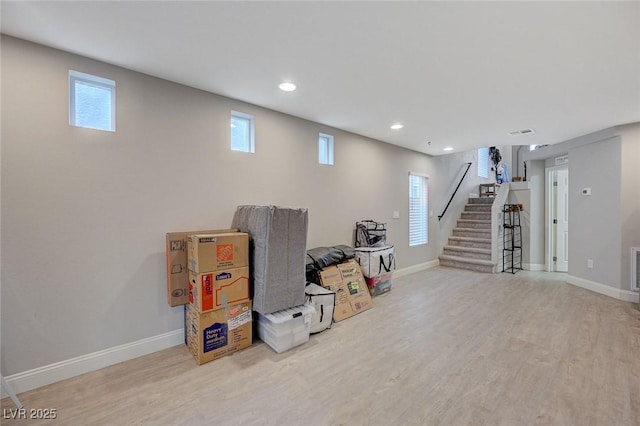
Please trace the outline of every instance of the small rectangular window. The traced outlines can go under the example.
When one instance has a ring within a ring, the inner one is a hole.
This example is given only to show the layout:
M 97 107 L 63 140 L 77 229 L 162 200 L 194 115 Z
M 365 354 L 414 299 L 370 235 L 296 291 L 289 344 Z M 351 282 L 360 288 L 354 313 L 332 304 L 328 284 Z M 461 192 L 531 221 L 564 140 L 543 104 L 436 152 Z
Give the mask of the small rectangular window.
M 319 133 L 318 145 L 319 149 L 319 164 L 334 165 L 334 138 L 332 135 L 321 133 Z
M 409 245 L 414 246 L 428 243 L 428 177 L 420 174 L 410 173 L 409 176 Z
M 255 153 L 255 142 L 254 117 L 250 115 L 235 111 L 231 111 L 231 119 L 230 124 L 231 130 L 230 134 L 231 148 L 232 150 L 250 153 Z
M 479 148 L 478 151 L 477 159 L 478 173 L 478 177 L 487 178 L 489 177 L 489 148 Z
M 69 125 L 113 132 L 115 131 L 115 81 L 71 70 L 69 72 Z

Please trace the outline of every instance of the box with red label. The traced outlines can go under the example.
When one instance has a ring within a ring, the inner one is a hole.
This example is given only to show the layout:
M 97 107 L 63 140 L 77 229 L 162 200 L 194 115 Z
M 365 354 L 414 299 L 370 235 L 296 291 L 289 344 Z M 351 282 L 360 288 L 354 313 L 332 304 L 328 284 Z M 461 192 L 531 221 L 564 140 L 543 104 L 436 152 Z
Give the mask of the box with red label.
M 188 304 L 189 303 L 188 274 L 188 258 L 187 245 L 188 235 L 193 234 L 219 234 L 224 233 L 237 232 L 237 229 L 227 229 L 223 230 L 206 230 L 194 231 L 174 232 L 166 234 L 166 267 L 167 289 L 167 302 L 171 307 Z
M 335 305 L 333 318 L 335 322 L 341 321 L 373 307 L 371 296 L 359 265 L 355 260 L 352 259 L 344 263 L 326 268 L 320 271 L 320 280 L 322 286 L 331 290 L 336 293 Z
M 188 269 L 196 274 L 201 273 L 205 273 L 218 270 L 248 266 L 248 253 L 249 237 L 247 233 L 235 232 L 234 233 L 189 235 L 188 240 Z
M 186 334 L 187 344 L 198 365 L 226 356 L 250 346 L 252 342 L 252 320 L 251 301 L 241 303 L 229 304 L 225 308 L 205 313 L 198 312 L 191 304 L 187 309 L 186 322 Z
M 243 268 L 228 269 L 198 274 L 189 271 L 189 304 L 200 312 L 205 312 L 222 308 L 227 304 L 247 302 L 250 298 L 249 281 L 249 267 L 241 267 Z

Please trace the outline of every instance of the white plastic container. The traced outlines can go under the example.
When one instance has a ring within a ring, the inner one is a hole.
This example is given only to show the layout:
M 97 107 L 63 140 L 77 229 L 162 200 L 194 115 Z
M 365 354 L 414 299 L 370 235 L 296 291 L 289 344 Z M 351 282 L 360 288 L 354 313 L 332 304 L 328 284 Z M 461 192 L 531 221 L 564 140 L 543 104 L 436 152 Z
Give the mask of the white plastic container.
M 266 315 L 259 314 L 258 321 L 258 332 L 259 338 L 270 346 L 276 353 L 281 353 L 301 344 L 306 343 L 309 339 L 311 323 L 311 319 L 316 309 L 310 305 L 301 305 L 292 308 L 283 310 Z

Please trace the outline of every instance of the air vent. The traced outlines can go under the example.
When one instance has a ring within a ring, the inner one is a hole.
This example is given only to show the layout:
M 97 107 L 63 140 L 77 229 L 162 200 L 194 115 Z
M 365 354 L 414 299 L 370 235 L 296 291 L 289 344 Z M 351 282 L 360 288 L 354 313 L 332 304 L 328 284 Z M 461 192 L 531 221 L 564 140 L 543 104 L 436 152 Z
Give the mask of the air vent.
M 535 130 L 528 128 L 530 129 L 524 129 L 516 131 L 514 131 L 507 133 L 511 136 L 514 136 L 530 134 L 535 133 Z

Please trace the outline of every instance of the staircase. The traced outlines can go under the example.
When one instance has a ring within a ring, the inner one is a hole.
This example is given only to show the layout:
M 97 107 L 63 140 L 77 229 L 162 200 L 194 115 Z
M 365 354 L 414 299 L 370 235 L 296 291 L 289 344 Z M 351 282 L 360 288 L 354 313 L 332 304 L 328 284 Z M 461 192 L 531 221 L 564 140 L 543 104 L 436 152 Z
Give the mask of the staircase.
M 439 257 L 440 265 L 454 267 L 488 273 L 494 273 L 495 266 L 491 259 L 491 211 L 494 198 L 490 197 L 481 197 L 479 198 L 469 198 L 469 203 L 467 204 L 449 238 L 448 244 L 444 246 L 443 254 Z

